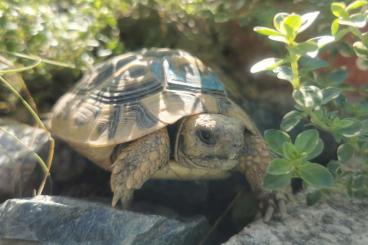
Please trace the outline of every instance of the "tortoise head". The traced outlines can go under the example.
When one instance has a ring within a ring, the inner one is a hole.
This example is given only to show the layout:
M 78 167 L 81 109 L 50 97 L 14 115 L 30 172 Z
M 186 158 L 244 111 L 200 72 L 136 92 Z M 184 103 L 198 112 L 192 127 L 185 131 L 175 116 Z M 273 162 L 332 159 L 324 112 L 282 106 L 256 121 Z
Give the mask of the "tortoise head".
M 252 150 L 252 137 L 253 135 L 239 119 L 229 117 L 219 114 L 198 114 L 185 118 L 179 129 L 175 152 L 176 161 L 180 164 L 184 165 L 188 168 L 201 168 L 223 170 L 230 170 L 237 166 L 244 155 L 248 155 Z

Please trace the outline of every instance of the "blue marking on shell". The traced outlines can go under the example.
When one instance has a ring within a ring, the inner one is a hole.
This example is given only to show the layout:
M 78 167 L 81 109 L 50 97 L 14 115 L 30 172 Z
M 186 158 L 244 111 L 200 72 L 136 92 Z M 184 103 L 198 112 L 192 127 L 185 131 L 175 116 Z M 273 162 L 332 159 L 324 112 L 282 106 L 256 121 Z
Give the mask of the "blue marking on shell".
M 164 60 L 163 65 L 163 69 L 166 75 L 168 83 L 168 89 L 175 90 L 183 90 L 197 92 L 209 93 L 213 92 L 222 94 L 226 94 L 224 85 L 222 83 L 216 75 L 212 73 L 200 73 L 196 67 L 189 64 L 185 66 L 176 67 L 166 60 Z
M 161 82 L 163 82 L 165 78 L 161 62 L 160 60 L 154 60 L 151 65 L 150 67 L 153 75 L 155 79 Z
M 206 91 L 207 90 L 212 90 L 225 92 L 225 88 L 223 84 L 216 75 L 210 73 L 208 74 L 204 74 L 201 76 L 202 90 Z

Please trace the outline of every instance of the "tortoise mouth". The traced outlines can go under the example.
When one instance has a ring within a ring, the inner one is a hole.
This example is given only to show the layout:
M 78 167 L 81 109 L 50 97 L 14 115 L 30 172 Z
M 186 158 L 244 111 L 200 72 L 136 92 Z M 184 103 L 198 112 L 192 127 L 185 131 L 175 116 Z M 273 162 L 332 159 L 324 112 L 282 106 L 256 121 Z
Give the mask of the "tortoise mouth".
M 185 165 L 186 167 L 191 168 L 212 169 L 230 170 L 237 166 L 239 162 L 240 156 L 237 155 L 230 157 L 222 155 L 206 156 L 200 157 L 188 155 L 181 151 L 179 151 L 178 158 L 179 164 Z

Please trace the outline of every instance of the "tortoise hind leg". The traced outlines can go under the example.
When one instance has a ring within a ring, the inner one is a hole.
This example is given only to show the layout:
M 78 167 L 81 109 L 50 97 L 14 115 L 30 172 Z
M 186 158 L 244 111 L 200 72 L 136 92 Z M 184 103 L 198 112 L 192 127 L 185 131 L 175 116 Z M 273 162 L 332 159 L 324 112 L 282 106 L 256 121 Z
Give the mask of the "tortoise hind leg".
M 121 147 L 117 147 L 116 149 L 114 162 L 112 166 L 111 180 L 111 188 L 113 192 L 112 206 L 115 207 L 120 200 L 123 204 L 123 208 L 128 208 L 132 200 L 134 190 L 140 188 L 147 180 L 151 178 L 153 174 L 163 166 L 169 162 L 169 152 L 170 144 L 167 129 L 164 128 Z

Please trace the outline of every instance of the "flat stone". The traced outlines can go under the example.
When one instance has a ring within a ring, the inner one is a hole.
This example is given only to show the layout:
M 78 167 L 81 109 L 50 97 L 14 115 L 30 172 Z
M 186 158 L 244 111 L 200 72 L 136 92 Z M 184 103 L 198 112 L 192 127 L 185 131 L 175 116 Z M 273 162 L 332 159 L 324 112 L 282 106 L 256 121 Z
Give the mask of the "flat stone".
M 364 245 L 368 244 L 368 221 L 366 217 L 368 217 L 368 199 L 356 199 L 352 200 L 341 196 L 334 196 L 325 201 L 316 204 L 308 207 L 305 203 L 305 195 L 299 194 L 294 205 L 290 205 L 288 211 L 289 215 L 283 220 L 275 218 L 267 224 L 260 220 L 246 227 L 239 233 L 223 244 L 230 245 L 241 245 L 245 244 L 250 245 L 254 244 L 273 245 L 315 244 Z
M 49 196 L 38 196 L 30 199 L 9 199 L 0 206 L 0 242 L 26 242 L 24 243 L 38 242 L 50 244 L 124 244 L 161 244 L 159 245 L 172 244 L 178 245 L 185 244 L 197 244 L 208 228 L 207 220 L 201 216 L 188 219 L 169 218 L 161 215 L 141 214 L 129 211 L 117 210 L 101 204 L 63 197 Z

